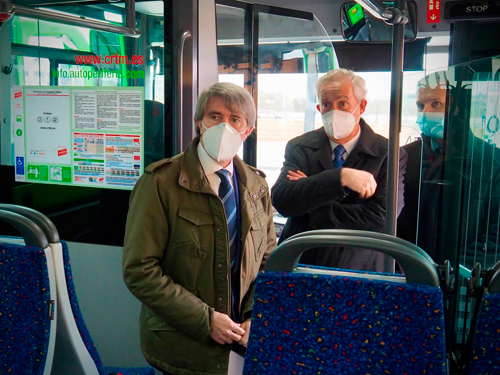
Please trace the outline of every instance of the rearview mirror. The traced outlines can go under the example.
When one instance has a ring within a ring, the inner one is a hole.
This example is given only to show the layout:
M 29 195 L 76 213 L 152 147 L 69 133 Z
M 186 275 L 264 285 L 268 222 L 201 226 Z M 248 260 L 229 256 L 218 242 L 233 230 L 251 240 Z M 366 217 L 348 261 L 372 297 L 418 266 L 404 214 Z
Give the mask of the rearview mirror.
M 341 10 L 341 22 L 342 34 L 347 42 L 358 43 L 391 43 L 393 30 L 391 25 L 386 24 L 384 21 L 377 19 L 363 9 L 361 5 L 353 2 L 343 4 Z M 407 42 L 415 40 L 417 35 L 417 8 L 414 2 L 408 1 L 406 7 L 408 17 L 408 21 L 405 26 L 405 41 Z M 394 2 L 382 2 L 376 4 L 384 9 L 394 7 Z

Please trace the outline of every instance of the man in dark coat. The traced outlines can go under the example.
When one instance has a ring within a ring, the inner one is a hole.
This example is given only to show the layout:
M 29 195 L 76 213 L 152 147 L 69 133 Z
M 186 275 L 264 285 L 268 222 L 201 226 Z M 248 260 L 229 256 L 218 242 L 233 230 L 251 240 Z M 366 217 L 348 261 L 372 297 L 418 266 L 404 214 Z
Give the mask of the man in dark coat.
M 416 244 L 424 250 L 436 261 L 441 263 L 446 256 L 441 248 L 442 236 L 455 235 L 451 233 L 442 234 L 441 224 L 447 214 L 443 210 L 445 185 L 454 191 L 461 190 L 461 199 L 456 203 L 461 205 L 460 211 L 459 238 L 460 263 L 471 269 L 477 261 L 484 267 L 491 267 L 500 257 L 499 250 L 500 188 L 500 154 L 498 149 L 478 138 L 467 129 L 468 143 L 466 153 L 459 151 L 453 142 L 446 144 L 444 140 L 445 128 L 444 120 L 448 90 L 454 91 L 456 97 L 456 88 L 450 86 L 445 72 L 437 72 L 428 75 L 418 82 L 417 95 L 418 123 L 422 133 L 422 139 L 411 143 L 403 147 L 408 154 L 407 172 L 405 176 L 405 206 L 398 220 L 398 236 Z M 461 131 L 464 126 L 469 127 L 460 116 L 453 115 L 451 125 L 445 130 Z M 462 180 L 453 182 L 446 177 L 452 175 L 459 175 Z M 456 137 L 448 135 L 448 139 Z
M 285 161 L 279 177 L 272 189 L 272 204 L 288 220 L 280 238 L 280 242 L 298 233 L 318 229 L 355 229 L 382 232 L 385 226 L 386 212 L 388 140 L 376 134 L 360 116 L 364 113 L 367 103 L 366 96 L 365 81 L 351 71 L 343 69 L 335 69 L 319 79 L 316 86 L 320 103 L 317 107 L 321 113 L 324 127 L 304 134 L 288 142 L 285 153 Z M 313 249 L 304 254 L 300 262 L 331 267 L 375 271 L 384 271 L 384 256 L 374 251 L 342 248 Z M 403 178 L 406 162 L 406 154 L 403 150 L 400 155 L 398 211 L 403 207 Z

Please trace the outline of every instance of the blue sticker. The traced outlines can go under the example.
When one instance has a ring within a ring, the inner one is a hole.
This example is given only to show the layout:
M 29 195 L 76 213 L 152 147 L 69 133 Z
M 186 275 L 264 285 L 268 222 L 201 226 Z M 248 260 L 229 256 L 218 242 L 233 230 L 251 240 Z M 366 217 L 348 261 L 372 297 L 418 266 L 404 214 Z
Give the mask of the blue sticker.
M 19 175 L 23 175 L 25 174 L 24 163 L 24 157 L 16 157 L 16 174 Z

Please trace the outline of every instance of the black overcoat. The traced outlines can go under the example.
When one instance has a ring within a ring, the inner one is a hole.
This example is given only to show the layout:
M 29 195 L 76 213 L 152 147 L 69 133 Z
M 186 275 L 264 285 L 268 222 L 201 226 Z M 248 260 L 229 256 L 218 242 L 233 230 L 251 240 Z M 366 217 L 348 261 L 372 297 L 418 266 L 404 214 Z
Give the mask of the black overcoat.
M 340 178 L 341 168 L 334 169 L 330 142 L 322 128 L 306 133 L 289 141 L 286 147 L 284 164 L 279 177 L 272 189 L 272 203 L 279 213 L 288 218 L 286 225 L 280 238 L 280 242 L 295 234 L 316 229 L 352 229 L 383 232 L 385 227 L 386 212 L 388 140 L 377 134 L 361 118 L 360 122 L 361 134 L 356 146 L 348 156 L 343 168 L 352 168 L 372 173 L 377 183 L 376 193 L 369 199 L 360 199 L 359 194 L 346 188 L 342 187 Z M 302 258 L 300 262 L 339 268 L 375 271 L 383 271 L 384 258 L 381 254 L 366 250 L 341 248 L 309 250 Z M 398 201 L 398 213 L 404 205 L 403 193 L 404 189 L 403 180 L 407 156 L 405 151 L 401 150 L 399 164 Z M 309 177 L 294 181 L 288 180 L 286 176 L 289 170 L 301 170 Z

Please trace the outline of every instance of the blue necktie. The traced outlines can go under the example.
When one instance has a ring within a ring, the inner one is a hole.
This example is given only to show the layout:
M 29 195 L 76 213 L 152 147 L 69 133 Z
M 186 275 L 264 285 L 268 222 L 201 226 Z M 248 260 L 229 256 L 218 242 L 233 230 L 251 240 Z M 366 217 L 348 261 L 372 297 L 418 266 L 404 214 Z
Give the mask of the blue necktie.
M 237 221 L 237 216 L 236 197 L 235 192 L 230 181 L 229 172 L 224 169 L 214 172 L 219 176 L 220 180 L 219 192 L 218 193 L 224 205 L 227 220 L 230 243 L 229 241 L 231 260 L 231 269 L 235 269 L 237 267 L 233 267 L 235 264 L 237 256 L 237 243 L 236 241 L 238 224 Z
M 334 149 L 334 157 L 333 162 L 334 168 L 337 168 L 342 167 L 345 162 L 344 157 L 345 152 L 346 154 L 346 150 L 343 145 L 337 145 Z

